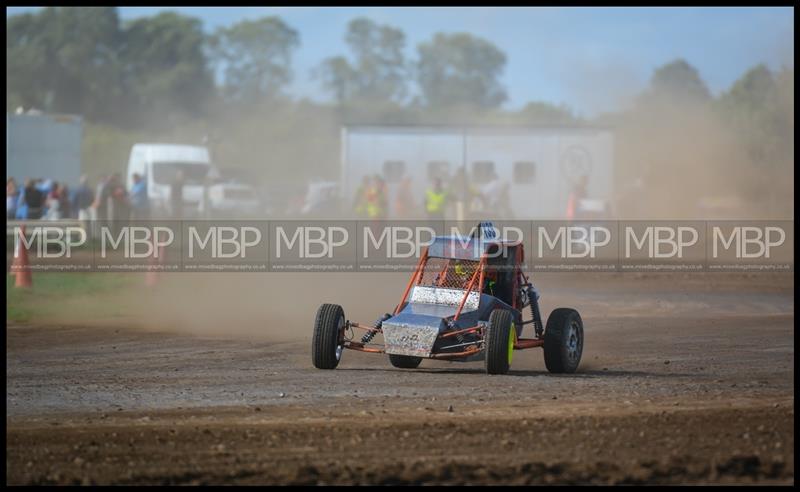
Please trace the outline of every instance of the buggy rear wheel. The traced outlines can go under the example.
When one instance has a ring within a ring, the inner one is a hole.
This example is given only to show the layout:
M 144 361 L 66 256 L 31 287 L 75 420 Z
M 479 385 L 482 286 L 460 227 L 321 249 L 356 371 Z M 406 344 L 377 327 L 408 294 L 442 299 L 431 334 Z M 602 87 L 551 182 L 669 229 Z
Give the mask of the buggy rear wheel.
M 509 370 L 512 358 L 516 332 L 512 315 L 510 311 L 501 309 L 496 309 L 490 315 L 486 332 L 484 339 L 485 363 L 485 369 L 488 374 L 506 374 Z
M 544 358 L 547 369 L 552 373 L 574 373 L 577 369 L 581 358 L 584 338 L 582 319 L 576 310 L 568 308 L 557 308 L 549 316 L 544 336 Z
M 394 367 L 400 368 L 413 369 L 418 367 L 422 361 L 421 357 L 410 356 L 389 354 L 389 358 L 391 363 Z
M 321 369 L 335 369 L 338 365 L 344 348 L 343 331 L 346 323 L 343 308 L 334 304 L 323 304 L 318 310 L 316 315 L 312 343 L 312 356 L 314 367 Z

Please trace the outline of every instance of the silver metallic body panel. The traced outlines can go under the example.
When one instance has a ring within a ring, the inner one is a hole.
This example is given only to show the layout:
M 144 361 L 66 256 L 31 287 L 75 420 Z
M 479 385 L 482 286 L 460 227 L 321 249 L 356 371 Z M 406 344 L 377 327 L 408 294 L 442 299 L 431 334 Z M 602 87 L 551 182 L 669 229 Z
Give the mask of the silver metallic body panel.
M 429 357 L 435 342 L 440 332 L 444 330 L 446 326 L 442 317 L 417 314 L 404 311 L 384 322 L 382 327 L 385 343 L 385 349 L 387 354 Z M 408 305 L 405 310 L 410 310 Z
M 465 291 L 461 289 L 456 289 L 437 287 L 415 286 L 412 291 L 410 297 L 410 303 L 416 303 L 429 304 L 458 307 L 464 298 Z M 463 309 L 469 311 L 477 309 L 480 301 L 480 294 L 475 291 L 471 291 L 468 296 Z
M 447 321 L 455 315 L 464 296 L 464 290 L 419 286 L 414 286 L 409 301 L 401 312 L 383 322 L 382 327 L 386 354 L 429 357 L 432 353 L 440 351 L 443 344 L 448 345 L 455 343 L 455 339 L 444 339 L 437 344 L 437 339 L 440 334 L 452 329 L 461 329 L 476 326 L 479 321 L 487 321 L 492 309 L 509 307 L 494 297 L 476 292 L 471 292 L 457 321 L 453 328 L 448 327 Z M 469 360 L 479 360 L 483 358 L 483 353 L 470 357 Z

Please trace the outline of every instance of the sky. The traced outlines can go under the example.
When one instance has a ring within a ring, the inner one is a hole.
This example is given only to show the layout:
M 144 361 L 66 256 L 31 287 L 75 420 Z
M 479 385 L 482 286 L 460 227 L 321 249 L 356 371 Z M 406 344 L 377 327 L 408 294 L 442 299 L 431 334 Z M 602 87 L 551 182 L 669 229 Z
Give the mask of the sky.
M 748 69 L 760 63 L 776 70 L 794 64 L 794 7 L 772 8 L 669 8 L 469 7 L 119 7 L 120 17 L 126 20 L 170 10 L 201 19 L 207 32 L 244 20 L 276 15 L 300 33 L 301 45 L 293 56 L 294 80 L 288 91 L 292 96 L 326 102 L 331 98 L 312 75 L 313 70 L 326 57 L 349 54 L 343 38 L 348 21 L 361 16 L 402 29 L 406 35 L 406 56 L 415 60 L 417 44 L 430 40 L 436 32 L 467 32 L 491 41 L 507 55 L 507 62 L 501 81 L 510 96 L 503 107 L 515 110 L 533 100 L 568 105 L 580 116 L 592 116 L 602 112 L 623 109 L 647 84 L 655 68 L 678 58 L 684 58 L 697 69 L 713 94 L 717 95 L 725 90 Z M 38 9 L 34 7 L 7 7 L 7 16 Z

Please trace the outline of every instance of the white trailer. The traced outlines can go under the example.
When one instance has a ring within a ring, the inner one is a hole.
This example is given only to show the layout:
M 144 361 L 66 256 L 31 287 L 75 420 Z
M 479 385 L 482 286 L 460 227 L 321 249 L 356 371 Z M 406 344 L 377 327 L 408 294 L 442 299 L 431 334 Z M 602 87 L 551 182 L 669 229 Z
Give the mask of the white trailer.
M 73 186 L 78 184 L 81 171 L 82 120 L 79 116 L 48 114 L 15 114 L 7 113 L 7 178 L 13 176 L 19 185 L 26 177 L 50 179 Z
M 469 127 L 422 126 L 349 126 L 341 129 L 341 187 L 343 198 L 352 202 L 356 191 L 365 175 L 381 175 L 389 187 L 389 217 L 394 216 L 391 209 L 398 184 L 405 176 L 411 178 L 414 203 L 423 203 L 425 191 L 435 177 L 441 177 L 446 185 L 461 167 L 466 171 L 470 184 L 481 186 L 493 169 L 499 180 L 509 184 L 509 199 L 514 219 L 564 219 L 570 193 L 578 182 L 585 178 L 587 199 L 608 203 L 612 195 L 613 171 L 613 134 L 609 129 L 596 127 Z

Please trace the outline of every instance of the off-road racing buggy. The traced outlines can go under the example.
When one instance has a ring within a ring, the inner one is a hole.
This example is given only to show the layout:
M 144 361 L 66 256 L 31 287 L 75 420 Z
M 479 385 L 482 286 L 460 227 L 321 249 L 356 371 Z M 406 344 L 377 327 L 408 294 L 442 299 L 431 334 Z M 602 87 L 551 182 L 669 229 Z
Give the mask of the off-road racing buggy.
M 579 365 L 583 347 L 583 326 L 579 312 L 569 308 L 556 308 L 548 317 L 546 327 L 542 323 L 538 302 L 539 294 L 521 268 L 524 253 L 522 244 L 498 239 L 490 223 L 481 223 L 472 237 L 464 238 L 448 236 L 437 237 L 423 252 L 399 303 L 392 313 L 387 313 L 370 326 L 348 320 L 341 305 L 323 304 L 317 311 L 312 342 L 313 364 L 320 369 L 335 369 L 338 365 L 344 349 L 388 354 L 392 365 L 399 368 L 417 368 L 424 358 L 458 361 L 484 360 L 486 373 L 503 374 L 508 372 L 514 351 L 543 346 L 546 368 L 553 373 L 574 373 Z M 534 338 L 523 338 L 523 327 L 533 324 Z M 382 333 L 384 344 L 379 346 L 372 338 Z M 523 320 L 523 309 L 530 308 L 530 320 Z M 355 329 L 367 332 L 357 340 Z

